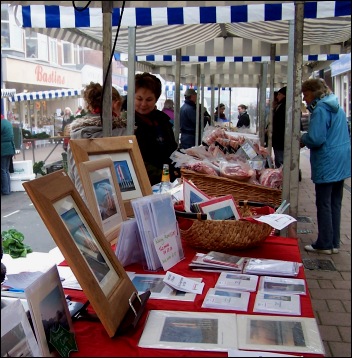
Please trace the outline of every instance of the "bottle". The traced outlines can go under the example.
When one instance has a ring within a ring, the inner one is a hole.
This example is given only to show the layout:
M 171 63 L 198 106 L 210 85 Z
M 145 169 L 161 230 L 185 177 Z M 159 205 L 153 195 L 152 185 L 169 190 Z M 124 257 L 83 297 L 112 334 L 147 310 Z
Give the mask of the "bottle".
M 171 189 L 170 175 L 169 172 L 169 164 L 163 164 L 162 176 L 160 186 L 159 193 L 164 193 Z

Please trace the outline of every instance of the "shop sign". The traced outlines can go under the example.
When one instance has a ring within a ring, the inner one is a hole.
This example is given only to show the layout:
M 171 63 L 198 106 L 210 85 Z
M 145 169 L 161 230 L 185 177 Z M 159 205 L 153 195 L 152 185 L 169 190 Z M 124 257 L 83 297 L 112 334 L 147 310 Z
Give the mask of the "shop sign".
M 35 68 L 35 72 L 36 80 L 43 83 L 50 84 L 61 85 L 65 85 L 65 77 L 59 74 L 56 70 L 53 70 L 45 71 L 43 67 L 44 66 L 38 65 Z

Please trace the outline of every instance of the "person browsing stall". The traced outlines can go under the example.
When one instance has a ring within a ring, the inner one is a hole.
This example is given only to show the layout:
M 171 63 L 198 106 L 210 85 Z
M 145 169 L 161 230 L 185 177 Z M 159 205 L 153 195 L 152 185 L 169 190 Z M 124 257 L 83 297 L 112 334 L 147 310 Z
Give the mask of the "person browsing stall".
M 71 125 L 70 139 L 103 138 L 103 124 L 101 119 L 103 88 L 99 83 L 90 82 L 85 89 L 83 95 L 87 108 L 87 114 L 81 118 L 77 118 Z M 126 135 L 127 126 L 126 124 L 126 120 L 120 118 L 120 114 L 122 102 L 122 98 L 116 88 L 112 87 L 112 136 L 119 136 Z M 68 174 L 75 185 L 82 198 L 85 200 L 85 197 L 83 188 L 73 156 L 69 144 L 67 151 L 68 169 Z
M 170 123 L 174 126 L 174 101 L 171 99 L 166 99 L 164 103 L 164 105 L 162 111 L 168 115 L 170 119 Z
M 170 120 L 169 116 L 156 108 L 156 104 L 162 92 L 162 84 L 158 77 L 146 72 L 144 73 L 135 75 L 135 124 L 136 128 L 134 133 L 136 137 L 151 185 L 154 185 L 160 182 L 162 175 L 163 164 L 169 164 L 170 172 L 170 179 L 172 183 L 179 175 L 179 171 L 174 167 L 171 161 L 170 156 L 178 147 Z
M 284 155 L 285 132 L 286 112 L 286 87 L 282 87 L 278 92 L 277 97 L 277 102 L 276 106 L 274 110 L 272 122 L 272 146 L 274 151 L 275 161 L 275 167 L 279 168 L 283 165 Z
M 338 103 L 338 99 L 331 91 L 323 79 L 307 79 L 302 85 L 303 98 L 311 115 L 308 131 L 301 136 L 301 147 L 305 146 L 310 149 L 311 178 L 315 186 L 318 230 L 318 237 L 313 244 L 304 246 L 306 251 L 327 254 L 338 254 L 340 246 L 340 236 L 341 210 L 344 187 L 344 180 L 351 177 L 351 145 L 345 113 Z
M 221 102 L 217 108 L 216 106 L 216 109 L 214 113 L 214 121 L 220 123 L 229 122 L 229 121 L 226 117 L 225 113 L 224 113 L 226 108 L 224 104 L 222 103 Z
M 240 104 L 238 107 L 238 117 L 237 128 L 249 128 L 250 126 L 250 118 L 247 112 L 247 108 L 249 108 L 243 104 Z

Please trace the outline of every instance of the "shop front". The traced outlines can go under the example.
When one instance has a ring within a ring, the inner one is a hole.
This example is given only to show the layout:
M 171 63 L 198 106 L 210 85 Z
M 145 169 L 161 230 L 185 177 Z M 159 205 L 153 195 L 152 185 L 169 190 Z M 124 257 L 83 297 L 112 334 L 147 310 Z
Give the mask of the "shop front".
M 12 58 L 8 56 L 3 58 L 3 70 L 5 87 L 15 89 L 17 94 L 5 100 L 5 108 L 4 112 L 9 120 L 22 126 L 33 130 L 38 131 L 47 126 L 54 127 L 54 121 L 61 113 L 65 107 L 70 107 L 74 113 L 80 103 L 79 98 L 82 93 L 72 95 L 67 90 L 68 88 L 73 89 L 82 89 L 82 79 L 80 71 L 64 69 L 43 64 L 25 59 Z M 31 98 L 26 95 L 32 94 Z

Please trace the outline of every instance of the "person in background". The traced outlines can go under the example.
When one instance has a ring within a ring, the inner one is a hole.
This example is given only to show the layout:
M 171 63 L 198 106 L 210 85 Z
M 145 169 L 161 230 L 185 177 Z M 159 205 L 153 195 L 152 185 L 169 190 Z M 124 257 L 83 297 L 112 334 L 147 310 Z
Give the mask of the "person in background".
M 79 105 L 77 111 L 75 113 L 75 118 L 80 118 L 86 115 L 86 112 L 81 105 Z
M 180 148 L 185 149 L 195 146 L 196 130 L 196 111 L 197 93 L 193 88 L 188 88 L 184 94 L 185 100 L 183 104 L 180 109 L 180 132 L 181 136 L 180 143 Z
M 162 110 L 165 113 L 170 117 L 170 122 L 174 127 L 174 101 L 171 99 L 166 99 L 164 103 L 164 106 Z
M 84 91 L 83 96 L 87 106 L 87 114 L 83 117 L 76 119 L 71 125 L 70 139 L 98 138 L 103 137 L 103 125 L 101 119 L 103 88 L 99 83 L 90 82 L 86 87 Z M 126 121 L 120 118 L 120 112 L 122 103 L 122 99 L 116 88 L 112 87 L 112 136 L 119 136 L 126 135 Z M 69 144 L 68 146 L 67 153 L 68 169 L 68 173 L 70 177 L 83 199 L 86 201 L 83 188 L 74 159 Z
M 272 146 L 274 151 L 275 159 L 275 167 L 279 168 L 283 165 L 284 155 L 285 130 L 286 112 L 286 87 L 282 87 L 278 92 L 277 97 L 277 103 L 274 109 L 273 117 L 272 121 Z
M 62 135 L 67 137 L 68 136 L 70 135 L 70 126 L 73 121 L 74 121 L 75 117 L 70 107 L 66 107 L 64 111 L 63 117 L 62 128 Z M 66 152 L 68 146 L 69 138 L 64 138 L 63 143 L 63 148 Z
M 250 120 L 249 116 L 247 112 L 247 106 L 243 105 L 245 104 L 242 104 L 238 105 L 238 117 L 237 128 L 249 128 L 250 126 Z
M 11 194 L 10 166 L 12 162 L 12 159 L 16 152 L 14 141 L 14 135 L 12 123 L 5 119 L 3 115 L 1 115 L 1 195 L 7 195 Z
M 136 128 L 134 133 L 137 139 L 138 143 L 148 175 L 151 186 L 161 182 L 163 164 L 169 164 L 170 172 L 170 179 L 172 183 L 179 176 L 179 172 L 174 166 L 171 161 L 170 156 L 178 147 L 170 119 L 168 115 L 156 108 L 156 104 L 162 92 L 162 85 L 160 80 L 155 76 L 146 72 L 135 75 L 135 124 Z
M 351 144 L 346 121 L 346 114 L 339 105 L 337 98 L 321 78 L 305 80 L 302 85 L 303 98 L 311 115 L 308 131 L 301 136 L 301 147 L 305 146 L 310 149 L 311 179 L 315 185 L 318 231 L 318 237 L 314 244 L 304 246 L 306 251 L 327 254 L 335 254 L 339 252 L 340 240 L 341 207 L 343 198 L 344 180 L 351 176 Z
M 217 108 L 216 106 L 216 109 L 214 113 L 214 121 L 220 123 L 229 122 L 229 121 L 226 117 L 224 111 L 225 113 L 225 108 L 226 108 L 224 104 L 222 103 L 221 102 Z

